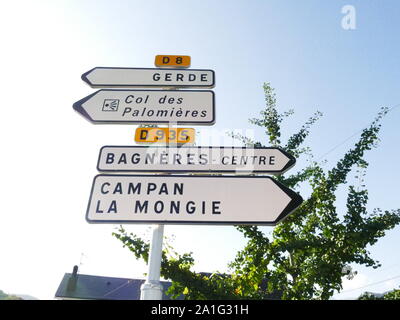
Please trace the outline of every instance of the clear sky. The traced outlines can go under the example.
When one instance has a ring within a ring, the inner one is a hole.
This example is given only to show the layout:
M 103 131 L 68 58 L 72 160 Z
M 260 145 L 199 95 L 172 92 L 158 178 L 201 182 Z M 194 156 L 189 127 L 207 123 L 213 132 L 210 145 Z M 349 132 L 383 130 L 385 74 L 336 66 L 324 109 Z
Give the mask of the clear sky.
M 264 105 L 262 83 L 268 81 L 276 88 L 279 110 L 295 109 L 295 114 L 284 126 L 284 138 L 298 129 L 317 109 L 325 115 L 314 127 L 308 142 L 318 160 L 327 159 L 326 169 L 333 165 L 357 139 L 356 133 L 371 122 L 382 106 L 393 107 L 400 104 L 399 31 L 400 4 L 397 0 L 368 1 L 364 0 L 328 1 L 317 0 L 213 1 L 14 1 L 0 3 L 0 31 L 3 46 L 0 54 L 2 101 L 1 148 L 0 290 L 10 293 L 24 293 L 43 299 L 52 299 L 65 272 L 71 272 L 73 265 L 81 263 L 80 273 L 121 277 L 142 277 L 147 267 L 131 255 L 111 234 L 116 225 L 88 225 L 84 217 L 99 150 L 104 145 L 133 144 L 135 126 L 92 125 L 73 110 L 71 104 L 95 91 L 80 80 L 81 74 L 96 66 L 133 67 L 153 67 L 156 54 L 186 54 L 192 56 L 192 67 L 212 69 L 216 71 L 216 99 L 217 121 L 212 128 L 195 128 L 202 133 L 220 134 L 226 130 L 241 130 L 256 129 L 246 120 L 258 115 Z M 400 131 L 398 126 L 400 107 L 395 107 L 384 120 L 379 147 L 369 152 L 367 159 L 370 163 L 366 177 L 370 208 L 395 209 L 400 207 L 398 182 L 400 175 L 396 161 L 400 156 L 399 147 Z M 236 252 L 244 243 L 240 233 L 230 226 L 165 226 L 167 240 L 181 252 L 193 251 L 198 271 L 224 271 Z M 383 267 L 376 270 L 354 266 L 359 273 L 352 281 L 346 281 L 343 293 L 334 298 L 356 297 L 364 290 L 380 292 L 400 286 L 399 226 L 369 249 Z M 342 7 L 351 4 L 356 12 L 356 28 L 348 31 L 342 27 Z M 150 235 L 149 226 L 130 225 L 127 229 L 145 237 Z M 345 211 L 344 188 L 338 196 L 339 210 Z M 263 132 L 257 129 L 254 134 L 256 138 L 266 143 Z M 233 144 L 219 135 L 221 145 Z M 299 159 L 297 167 L 301 168 L 304 161 Z M 307 190 L 297 190 L 305 196 Z M 268 234 L 272 227 L 264 227 Z

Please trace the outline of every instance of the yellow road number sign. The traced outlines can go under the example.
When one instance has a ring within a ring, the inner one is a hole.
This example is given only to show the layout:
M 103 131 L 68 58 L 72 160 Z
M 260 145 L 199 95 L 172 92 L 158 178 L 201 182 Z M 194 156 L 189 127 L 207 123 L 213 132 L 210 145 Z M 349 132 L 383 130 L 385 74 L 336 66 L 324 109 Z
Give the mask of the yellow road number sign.
M 185 56 L 165 55 L 157 55 L 155 59 L 155 66 L 158 67 L 171 67 L 186 68 L 190 67 L 191 60 L 190 56 Z
M 195 139 L 195 130 L 192 128 L 137 128 L 135 134 L 135 142 L 140 143 L 153 143 L 157 142 L 182 144 L 185 143 L 194 143 Z

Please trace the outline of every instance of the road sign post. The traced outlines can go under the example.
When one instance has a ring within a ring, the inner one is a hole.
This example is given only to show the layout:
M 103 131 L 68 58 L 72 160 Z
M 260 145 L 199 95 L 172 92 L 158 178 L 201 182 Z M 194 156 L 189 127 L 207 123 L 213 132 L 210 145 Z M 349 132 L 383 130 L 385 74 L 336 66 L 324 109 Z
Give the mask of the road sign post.
M 159 280 L 160 280 L 160 274 L 162 253 L 163 237 L 164 231 L 164 227 L 163 223 L 158 225 L 153 225 L 152 232 L 152 237 L 150 245 L 149 257 L 148 264 L 148 273 L 146 281 L 142 284 L 141 289 L 141 293 L 140 300 L 162 300 L 163 287 Z
M 163 287 L 160 281 L 160 273 L 161 267 L 162 251 L 164 228 L 164 224 L 153 225 L 152 238 L 150 246 L 149 258 L 148 265 L 148 274 L 147 278 L 145 282 L 141 287 L 141 300 L 162 300 Z M 176 145 L 168 139 L 166 141 L 167 146 Z M 170 132 L 172 128 L 172 123 L 168 123 L 168 127 L 166 129 Z
M 215 123 L 215 94 L 209 90 L 175 90 L 181 88 L 212 89 L 215 85 L 214 70 L 184 69 L 190 66 L 190 56 L 159 55 L 155 60 L 156 68 L 118 68 L 96 67 L 81 75 L 81 79 L 93 88 L 104 88 L 74 103 L 73 108 L 88 120 L 96 124 L 167 124 L 169 128 L 139 128 L 140 143 L 164 142 L 168 146 L 104 146 L 100 151 L 97 168 L 101 172 L 109 172 L 114 174 L 101 174 L 94 177 L 85 219 L 90 223 L 144 223 L 153 225 L 148 264 L 148 276 L 141 288 L 141 300 L 161 300 L 163 291 L 160 278 L 164 224 L 227 225 L 264 225 L 273 226 L 282 221 L 302 203 L 302 197 L 270 176 L 234 175 L 240 173 L 282 174 L 295 164 L 295 158 L 280 148 L 268 147 L 210 147 L 178 146 L 179 141 L 194 143 L 194 128 L 183 140 L 179 140 L 178 134 L 189 128 L 173 128 L 177 125 L 211 125 Z M 145 88 L 156 88 L 162 90 L 131 90 L 138 87 Z M 137 174 L 117 174 L 124 173 L 162 173 L 161 175 Z M 232 175 L 207 175 L 207 173 L 231 173 Z M 176 175 L 172 173 L 196 173 L 196 175 Z M 148 134 L 155 129 L 154 141 Z M 144 138 L 141 133 L 148 129 Z M 176 139 L 171 138 L 171 133 L 176 135 Z

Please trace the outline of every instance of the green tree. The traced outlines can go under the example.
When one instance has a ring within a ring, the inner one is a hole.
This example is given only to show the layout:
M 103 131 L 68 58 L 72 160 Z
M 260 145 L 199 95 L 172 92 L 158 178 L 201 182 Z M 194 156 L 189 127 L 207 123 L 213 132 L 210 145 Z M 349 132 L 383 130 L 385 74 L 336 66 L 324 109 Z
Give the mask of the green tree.
M 400 289 L 395 289 L 391 291 L 386 293 L 381 297 L 378 297 L 371 293 L 366 292 L 359 297 L 358 300 L 400 300 Z
M 274 90 L 267 82 L 264 86 L 266 107 L 261 113 L 260 118 L 250 120 L 251 123 L 264 129 L 267 136 L 267 145 L 280 147 L 297 158 L 306 156 L 307 164 L 296 173 L 276 177 L 280 182 L 297 191 L 302 184 L 311 187 L 311 194 L 296 211 L 274 228 L 271 236 L 267 236 L 259 226 L 236 226 L 237 230 L 242 233 L 247 242 L 245 248 L 237 253 L 235 260 L 229 264 L 230 275 L 213 274 L 211 276 L 190 271 L 195 262 L 191 253 L 178 254 L 169 246 L 163 251 L 161 274 L 164 278 L 172 280 L 173 285 L 168 291 L 175 296 L 185 294 L 186 299 L 268 299 L 273 293 L 283 299 L 329 299 L 335 290 L 342 290 L 342 279 L 345 274 L 344 270 L 352 263 L 376 268 L 380 266 L 379 261 L 374 260 L 367 248 L 377 242 L 386 232 L 400 223 L 400 209 L 384 211 L 376 208 L 371 212 L 367 211 L 368 192 L 363 183 L 363 177 L 368 164 L 365 158 L 365 153 L 377 145 L 381 121 L 389 110 L 384 107 L 371 124 L 363 130 L 359 139 L 330 170 L 324 170 L 321 164 L 313 160 L 310 149 L 303 146 L 312 126 L 322 115 L 319 111 L 309 118 L 299 131 L 290 136 L 285 143 L 281 141 L 281 125 L 283 120 L 293 114 L 293 109 L 283 113 L 278 112 Z M 121 226 L 113 235 L 132 251 L 138 259 L 148 260 L 149 244 L 136 235 L 129 233 Z M 346 209 L 344 214 L 339 214 L 335 204 L 337 190 L 342 184 L 348 187 Z M 234 138 L 240 139 L 245 145 L 263 146 L 263 143 L 238 135 Z M 356 171 L 357 185 L 348 184 L 349 174 Z

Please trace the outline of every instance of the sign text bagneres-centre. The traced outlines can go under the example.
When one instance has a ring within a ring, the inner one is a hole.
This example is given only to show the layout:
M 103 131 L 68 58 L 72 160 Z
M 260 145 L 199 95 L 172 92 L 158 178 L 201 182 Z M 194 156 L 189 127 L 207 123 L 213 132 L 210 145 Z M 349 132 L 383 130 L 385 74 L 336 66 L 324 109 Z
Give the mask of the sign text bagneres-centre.
M 97 167 L 99 171 L 108 172 L 233 172 L 263 173 L 276 174 L 281 174 L 292 167 L 296 163 L 295 158 L 280 148 L 270 147 L 250 147 L 246 148 L 242 147 L 186 146 L 179 147 L 159 146 L 143 147 L 145 146 L 105 146 L 101 148 Z

